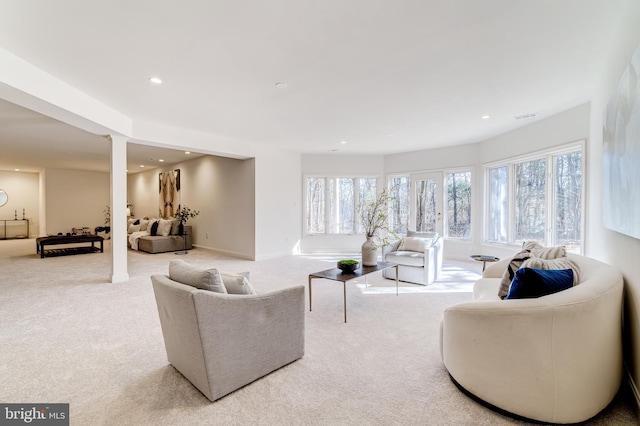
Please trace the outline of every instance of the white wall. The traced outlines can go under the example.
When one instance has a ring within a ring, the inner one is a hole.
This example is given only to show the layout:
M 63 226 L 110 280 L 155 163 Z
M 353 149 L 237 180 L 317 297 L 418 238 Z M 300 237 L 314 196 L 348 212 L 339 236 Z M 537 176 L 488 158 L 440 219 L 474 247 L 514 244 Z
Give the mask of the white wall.
M 476 237 L 481 226 L 481 219 L 482 187 L 478 164 L 480 144 L 475 143 L 435 149 L 389 155 L 385 157 L 385 171 L 387 175 L 393 174 L 453 171 L 468 168 L 472 168 L 472 208 L 471 219 L 472 235 Z M 471 240 L 444 240 L 444 257 L 451 259 L 463 259 L 468 260 L 468 255 L 480 253 L 475 249 L 476 239 L 472 238 Z M 410 224 L 409 229 L 413 230 L 416 228 Z
M 17 219 L 23 219 L 23 208 L 25 211 L 25 216 L 29 221 L 29 230 L 30 236 L 38 236 L 40 210 L 39 201 L 39 174 L 27 172 L 0 171 L 0 189 L 4 190 L 8 196 L 8 202 L 4 206 L 0 206 L 0 219 L 14 219 L 17 210 Z M 15 223 L 7 223 L 7 235 L 9 238 L 19 235 L 26 235 L 26 226 L 23 221 Z M 0 237 L 4 237 L 3 230 L 0 233 Z M 1 221 L 0 226 L 4 226 Z
M 385 157 L 385 174 L 392 174 L 455 170 L 459 168 L 472 168 L 473 201 L 472 214 L 472 240 L 446 240 L 444 246 L 444 257 L 451 259 L 467 259 L 472 254 L 491 254 L 502 258 L 510 256 L 516 248 L 512 246 L 483 244 L 483 233 L 484 187 L 483 164 L 534 152 L 588 138 L 589 132 L 590 107 L 588 103 L 549 117 L 540 117 L 535 121 L 528 125 L 479 143 L 413 152 L 389 155 Z
M 482 172 L 482 165 L 488 163 L 527 154 L 570 143 L 589 139 L 590 104 L 584 104 L 552 116 L 544 118 L 529 125 L 498 136 L 481 143 L 478 153 L 479 163 L 478 173 L 479 179 L 483 179 Z M 491 254 L 502 258 L 511 256 L 518 247 L 496 244 L 483 244 L 482 224 L 480 221 L 476 227 L 474 234 L 476 243 L 473 250 L 483 253 Z M 478 206 L 484 206 L 484 189 L 482 182 L 478 182 L 477 190 L 481 197 L 478 201 Z M 590 193 L 589 185 L 590 181 L 588 171 L 585 175 L 586 194 Z M 476 219 L 482 220 L 481 209 L 476 215 Z M 585 155 L 588 162 L 591 152 L 587 149 Z M 588 208 L 584 215 L 588 217 L 592 213 Z
M 385 156 L 384 161 L 384 170 L 386 174 L 395 174 L 413 172 L 435 171 L 440 170 L 461 167 L 466 167 L 475 165 L 478 162 L 479 144 L 467 144 L 450 147 L 395 154 Z
M 214 156 L 203 156 L 195 159 L 148 171 L 128 175 L 128 201 L 133 204 L 134 217 L 157 217 L 159 193 L 158 174 L 162 171 L 180 169 L 181 179 L 180 204 L 201 212 L 198 216 L 187 221 L 193 228 L 193 243 L 197 246 L 240 257 L 251 259 L 255 257 L 255 216 L 254 159 L 240 160 Z
M 289 255 L 298 250 L 301 234 L 301 218 L 302 214 L 301 205 L 301 155 L 296 153 L 270 150 L 266 150 L 256 155 L 255 162 L 255 228 L 256 260 L 261 260 Z
M 45 195 L 46 215 L 45 213 L 46 234 L 69 233 L 75 227 L 88 227 L 93 229 L 98 226 L 104 226 L 105 216 L 103 212 L 110 203 L 110 177 L 109 173 L 54 169 L 47 169 L 44 173 L 44 179 L 46 188 Z
M 632 381 L 636 397 L 640 404 L 640 264 L 640 240 L 606 229 L 603 224 L 602 208 L 624 208 L 624 206 L 603 206 L 602 187 L 602 169 L 603 165 L 602 150 L 602 127 L 604 110 L 622 74 L 635 50 L 640 48 L 640 1 L 629 1 L 623 22 L 618 26 L 618 33 L 612 35 L 610 48 L 601 82 L 597 87 L 591 103 L 591 119 L 588 168 L 589 196 L 587 200 L 589 215 L 587 224 L 586 247 L 586 254 L 603 260 L 618 267 L 623 273 L 625 281 L 625 362 Z

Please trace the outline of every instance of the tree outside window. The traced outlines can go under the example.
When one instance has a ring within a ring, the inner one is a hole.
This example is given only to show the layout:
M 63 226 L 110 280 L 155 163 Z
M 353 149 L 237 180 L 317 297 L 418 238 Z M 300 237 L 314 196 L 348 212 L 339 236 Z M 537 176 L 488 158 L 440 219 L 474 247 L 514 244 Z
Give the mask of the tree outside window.
M 306 183 L 306 213 L 306 225 L 307 233 L 312 234 L 323 234 L 325 231 L 325 178 L 307 178 Z
M 495 242 L 506 243 L 508 235 L 508 168 L 505 166 L 489 170 L 489 187 L 490 185 L 488 216 L 488 241 Z
M 409 176 L 398 176 L 390 179 L 389 184 L 389 192 L 393 200 L 390 204 L 389 221 L 389 227 L 395 234 L 403 235 L 407 233 L 409 219 L 410 201 L 409 203 L 410 193 L 410 180 Z
M 515 241 L 519 243 L 532 240 L 539 241 L 545 241 L 546 216 L 546 162 L 544 158 L 536 160 L 518 163 L 514 165 L 515 183 Z
M 447 236 L 454 238 L 471 239 L 471 172 L 447 173 Z
M 571 251 L 579 251 L 582 237 L 582 152 L 578 151 L 567 154 L 554 156 L 555 171 L 555 244 L 565 246 Z
M 356 206 L 361 198 L 370 199 L 376 196 L 377 178 L 353 177 L 307 177 L 305 185 L 306 195 L 306 206 L 305 219 L 306 233 L 311 235 L 316 234 L 340 234 L 347 235 L 363 231 L 356 217 Z
M 487 197 L 488 209 L 487 242 L 519 244 L 525 241 L 533 240 L 545 245 L 565 245 L 570 252 L 580 253 L 583 227 L 583 147 L 574 145 L 561 148 L 542 154 L 537 158 L 520 161 L 515 160 L 505 164 L 487 169 L 488 191 Z

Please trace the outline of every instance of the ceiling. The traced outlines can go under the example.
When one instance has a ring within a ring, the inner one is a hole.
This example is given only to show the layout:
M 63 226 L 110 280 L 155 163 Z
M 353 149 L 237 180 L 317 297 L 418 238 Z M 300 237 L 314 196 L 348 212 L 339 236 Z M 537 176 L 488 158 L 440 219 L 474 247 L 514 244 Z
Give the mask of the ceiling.
M 134 123 L 161 124 L 301 153 L 384 154 L 419 150 L 481 141 L 589 101 L 623 10 L 624 0 L 448 0 L 186 0 L 179 2 L 115 0 L 95 3 L 66 0 L 0 0 L 0 47 L 12 53 L 132 119 Z M 108 169 L 109 148 L 103 139 L 6 102 L 0 102 L 0 169 L 48 167 Z M 129 170 L 150 159 L 184 160 L 183 151 L 129 144 Z M 153 75 L 163 79 L 160 86 L 148 82 Z

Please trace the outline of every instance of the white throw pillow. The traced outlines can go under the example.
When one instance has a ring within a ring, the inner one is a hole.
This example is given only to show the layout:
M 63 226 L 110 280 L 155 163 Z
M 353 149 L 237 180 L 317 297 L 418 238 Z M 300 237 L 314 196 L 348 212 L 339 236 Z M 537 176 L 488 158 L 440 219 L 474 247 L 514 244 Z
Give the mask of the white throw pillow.
M 426 248 L 431 246 L 431 239 L 420 238 L 416 237 L 403 237 L 398 249 L 399 250 L 405 251 L 424 252 Z
M 523 243 L 523 250 L 527 250 L 531 252 L 532 257 L 534 257 L 548 260 L 557 258 L 566 257 L 566 247 L 564 246 L 546 247 L 535 241 L 531 241 Z
M 127 233 L 130 234 L 134 232 L 140 231 L 140 225 L 138 225 L 130 224 L 128 227 Z
M 242 275 L 227 272 L 219 271 L 223 282 L 226 289 L 227 293 L 232 294 L 256 294 L 255 290 L 247 279 L 247 278 Z
M 157 233 L 157 235 L 166 236 L 170 235 L 172 225 L 172 221 L 169 219 L 160 219 L 159 222 Z
M 140 222 L 140 231 L 147 231 L 150 221 L 145 219 L 141 219 Z

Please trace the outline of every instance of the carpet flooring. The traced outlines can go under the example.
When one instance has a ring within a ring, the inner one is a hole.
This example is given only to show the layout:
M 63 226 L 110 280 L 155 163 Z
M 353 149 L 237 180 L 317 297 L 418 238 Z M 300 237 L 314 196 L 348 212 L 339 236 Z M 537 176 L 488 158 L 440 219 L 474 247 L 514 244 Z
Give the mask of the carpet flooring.
M 463 394 L 450 379 L 440 359 L 438 337 L 440 317 L 447 306 L 471 299 L 471 286 L 480 273 L 481 264 L 470 262 L 446 262 L 444 278 L 428 287 L 401 283 L 399 294 L 395 295 L 395 282 L 376 275 L 347 285 L 348 323 L 343 322 L 342 283 L 323 280 L 313 280 L 313 312 L 306 311 L 306 350 L 303 358 L 212 403 L 168 364 L 149 275 L 167 272 L 169 261 L 179 257 L 173 253 L 153 254 L 128 252 L 129 282 L 110 284 L 110 244 L 105 243 L 105 252 L 40 259 L 35 252 L 35 240 L 0 240 L 0 402 L 33 403 L 69 403 L 71 425 L 517 425 L 530 423 L 495 412 Z M 252 282 L 258 293 L 307 282 L 308 274 L 335 266 L 335 257 L 295 256 L 256 262 L 218 255 L 208 250 L 195 249 L 179 258 L 194 264 L 233 272 L 250 271 Z M 585 425 L 638 425 L 632 394 L 624 387 L 613 403 Z

